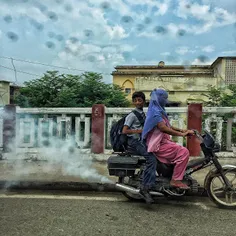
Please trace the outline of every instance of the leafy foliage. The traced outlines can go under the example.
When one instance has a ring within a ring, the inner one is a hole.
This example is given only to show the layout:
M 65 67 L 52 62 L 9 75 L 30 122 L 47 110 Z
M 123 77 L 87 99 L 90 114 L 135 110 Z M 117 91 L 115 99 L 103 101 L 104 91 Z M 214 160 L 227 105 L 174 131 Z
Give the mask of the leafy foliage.
M 213 106 L 220 107 L 232 107 L 236 106 L 236 85 L 230 85 L 226 88 L 228 89 L 222 90 L 223 89 L 212 87 L 214 86 L 209 87 L 209 92 L 202 95 L 208 97 L 209 100 L 203 105 L 208 106 L 210 106 L 215 107 Z
M 90 107 L 94 104 L 104 104 L 109 107 L 125 107 L 129 106 L 129 102 L 126 97 L 122 90 L 119 86 L 105 83 L 101 80 L 103 79 L 101 74 L 91 72 L 87 72 L 81 75 L 60 74 L 56 71 L 47 71 L 42 78 L 29 81 L 24 83 L 24 87 L 20 88 L 20 93 L 15 99 L 16 104 L 22 107 Z
M 209 90 L 210 91 L 206 94 L 202 94 L 207 97 L 208 97 L 209 101 L 205 102 L 204 106 L 227 107 L 236 107 L 236 85 L 229 85 L 226 90 L 225 88 L 224 90 L 213 87 L 210 87 Z M 223 120 L 224 120 L 222 133 L 223 137 L 222 136 L 223 141 L 222 145 L 224 149 L 226 145 L 226 136 L 227 132 L 226 131 L 227 119 L 229 118 L 233 118 L 233 115 L 235 114 L 227 114 L 223 115 L 221 114 L 217 114 L 217 116 L 222 116 Z M 232 127 L 232 142 L 235 143 L 236 143 L 236 126 Z M 206 118 L 205 115 L 204 118 Z

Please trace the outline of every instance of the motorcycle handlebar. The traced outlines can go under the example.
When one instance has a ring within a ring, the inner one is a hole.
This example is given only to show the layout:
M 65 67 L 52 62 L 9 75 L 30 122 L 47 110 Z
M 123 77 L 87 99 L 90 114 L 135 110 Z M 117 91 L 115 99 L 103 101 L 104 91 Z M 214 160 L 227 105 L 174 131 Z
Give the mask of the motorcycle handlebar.
M 195 136 L 201 141 L 203 141 L 203 137 L 202 136 L 198 131 L 193 129 L 194 133 Z

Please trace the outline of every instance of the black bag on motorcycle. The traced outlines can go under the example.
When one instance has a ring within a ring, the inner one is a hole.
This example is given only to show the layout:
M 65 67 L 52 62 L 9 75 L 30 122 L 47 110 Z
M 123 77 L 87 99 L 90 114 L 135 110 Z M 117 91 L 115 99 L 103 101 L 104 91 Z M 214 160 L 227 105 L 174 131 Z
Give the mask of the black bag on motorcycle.
M 117 152 L 124 152 L 126 148 L 127 142 L 127 136 L 126 134 L 122 134 L 122 131 L 124 124 L 126 116 L 122 118 L 113 125 L 110 132 L 110 139 L 111 145 L 114 151 Z
M 130 176 L 134 175 L 136 168 L 138 168 L 139 157 L 135 156 L 124 156 L 114 155 L 116 156 L 111 156 L 109 157 L 107 162 L 108 164 L 109 175 L 113 176 L 117 176 L 121 177 Z
M 117 152 L 123 152 L 126 150 L 127 144 L 127 139 L 128 139 L 127 135 L 122 133 L 123 128 L 124 126 L 125 120 L 128 115 L 126 115 L 115 123 L 112 127 L 110 133 L 110 139 L 111 145 L 114 151 Z M 145 121 L 141 115 L 140 113 L 133 109 L 132 114 L 133 112 L 138 119 L 141 125 L 143 125 Z

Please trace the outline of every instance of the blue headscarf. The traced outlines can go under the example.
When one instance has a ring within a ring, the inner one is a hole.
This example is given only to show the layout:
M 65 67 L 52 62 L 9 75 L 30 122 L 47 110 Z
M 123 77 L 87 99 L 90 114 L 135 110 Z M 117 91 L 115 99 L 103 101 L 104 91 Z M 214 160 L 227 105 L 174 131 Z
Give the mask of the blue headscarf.
M 163 116 L 167 118 L 165 119 L 168 119 L 167 112 L 166 114 L 165 107 L 168 101 L 167 99 L 168 97 L 168 93 L 163 89 L 154 89 L 151 94 L 151 98 L 147 113 L 145 122 L 142 134 L 142 139 L 144 139 L 146 138 L 148 133 L 160 122 L 163 121 Z

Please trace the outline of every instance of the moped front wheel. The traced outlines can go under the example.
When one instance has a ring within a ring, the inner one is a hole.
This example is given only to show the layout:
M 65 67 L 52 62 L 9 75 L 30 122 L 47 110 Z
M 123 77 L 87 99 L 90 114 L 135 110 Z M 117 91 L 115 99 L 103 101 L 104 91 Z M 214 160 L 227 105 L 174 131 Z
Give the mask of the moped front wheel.
M 222 177 L 218 171 L 213 171 L 207 178 L 205 183 L 205 187 L 210 200 L 220 207 L 227 208 L 236 208 L 236 169 L 226 168 L 224 168 L 223 171 L 225 176 L 228 180 L 231 185 L 231 186 L 230 190 L 225 184 Z

